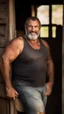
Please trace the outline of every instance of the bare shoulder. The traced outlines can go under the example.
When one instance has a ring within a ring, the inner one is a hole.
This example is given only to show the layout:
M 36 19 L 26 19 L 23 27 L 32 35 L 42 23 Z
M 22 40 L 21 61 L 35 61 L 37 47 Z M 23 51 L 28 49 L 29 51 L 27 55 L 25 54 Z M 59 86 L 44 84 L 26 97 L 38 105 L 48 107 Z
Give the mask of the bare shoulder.
M 6 46 L 15 46 L 13 47 L 17 46 L 21 46 L 19 45 L 24 43 L 22 42 L 24 42 L 22 37 L 17 37 L 19 38 L 16 38 L 10 41 L 8 45 Z
M 49 44 L 44 40 L 42 40 L 43 44 L 48 48 L 50 48 Z
M 24 41 L 22 37 L 17 37 L 19 38 L 16 38 L 10 41 L 6 47 L 2 56 L 2 57 L 7 59 L 11 61 L 12 61 L 22 52 L 24 45 Z
M 10 41 L 6 47 L 6 50 L 10 49 L 14 49 L 13 50 L 22 48 L 24 44 L 24 41 L 22 37 L 17 37 L 19 38 L 16 38 Z

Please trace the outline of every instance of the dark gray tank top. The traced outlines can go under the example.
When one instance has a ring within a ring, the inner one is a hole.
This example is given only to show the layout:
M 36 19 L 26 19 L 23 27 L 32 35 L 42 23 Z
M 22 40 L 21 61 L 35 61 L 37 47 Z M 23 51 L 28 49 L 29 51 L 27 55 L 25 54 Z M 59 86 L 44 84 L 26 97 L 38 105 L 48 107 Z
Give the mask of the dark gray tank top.
M 40 49 L 38 50 L 32 48 L 29 44 L 26 38 L 24 38 L 24 46 L 23 50 L 20 54 L 12 63 L 12 77 L 13 81 L 17 81 L 27 84 L 25 85 L 35 86 L 33 87 L 38 87 L 38 86 L 40 87 L 44 85 L 46 81 L 46 63 L 48 55 L 48 50 L 44 45 L 40 39 L 39 38 L 40 44 Z

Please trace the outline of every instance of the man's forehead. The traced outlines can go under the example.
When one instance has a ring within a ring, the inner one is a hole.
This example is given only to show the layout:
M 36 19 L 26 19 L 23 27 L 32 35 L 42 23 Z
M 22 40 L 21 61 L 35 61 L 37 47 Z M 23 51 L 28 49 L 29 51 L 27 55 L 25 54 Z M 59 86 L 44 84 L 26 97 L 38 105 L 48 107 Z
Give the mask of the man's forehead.
M 36 20 L 29 20 L 28 23 L 28 25 L 33 24 L 38 24 L 40 23 Z

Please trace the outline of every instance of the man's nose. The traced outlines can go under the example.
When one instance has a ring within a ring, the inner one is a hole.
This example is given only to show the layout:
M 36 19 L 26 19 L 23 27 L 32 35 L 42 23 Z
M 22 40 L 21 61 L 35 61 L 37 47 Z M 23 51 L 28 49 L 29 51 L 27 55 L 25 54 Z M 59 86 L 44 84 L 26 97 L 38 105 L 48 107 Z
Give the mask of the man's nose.
M 35 31 L 35 27 L 32 27 L 32 31 L 34 32 Z

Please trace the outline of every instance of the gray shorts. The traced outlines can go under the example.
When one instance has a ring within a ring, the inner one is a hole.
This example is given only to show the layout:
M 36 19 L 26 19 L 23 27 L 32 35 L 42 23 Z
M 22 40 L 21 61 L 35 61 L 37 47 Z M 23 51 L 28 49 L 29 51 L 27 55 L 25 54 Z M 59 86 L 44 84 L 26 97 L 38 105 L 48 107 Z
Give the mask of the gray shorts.
M 27 86 L 23 83 L 17 82 L 13 84 L 15 85 L 14 86 L 17 91 L 18 91 L 20 100 L 22 101 L 20 102 L 23 102 L 26 113 L 27 114 L 37 114 L 37 112 L 45 112 L 45 108 L 47 101 L 47 96 L 45 95 L 46 89 L 46 85 L 45 85 L 42 87 L 35 87 Z

